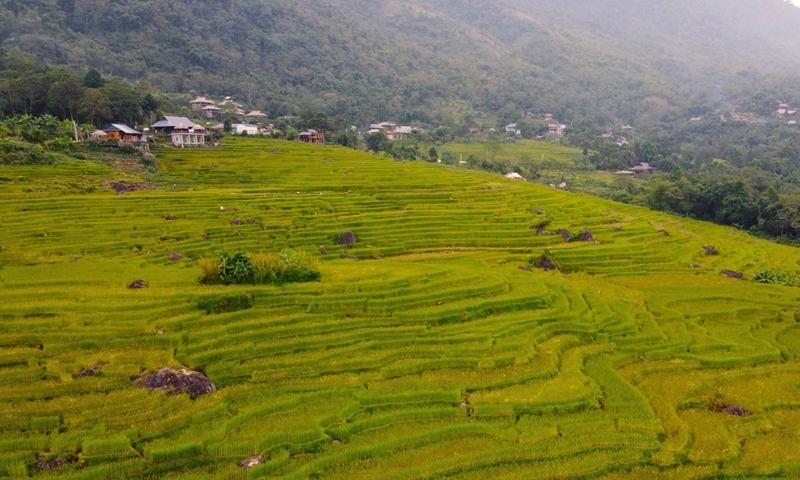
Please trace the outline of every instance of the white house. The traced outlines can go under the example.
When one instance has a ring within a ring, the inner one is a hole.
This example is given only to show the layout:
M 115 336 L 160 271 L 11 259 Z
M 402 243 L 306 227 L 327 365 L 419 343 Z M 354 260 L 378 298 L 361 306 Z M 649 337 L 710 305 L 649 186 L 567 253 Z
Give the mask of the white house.
M 182 124 L 175 127 L 170 134 L 171 140 L 174 146 L 182 148 L 187 147 L 195 147 L 204 145 L 206 132 L 205 128 L 200 125 L 195 125 L 191 128 Z
M 258 125 L 250 124 L 235 124 L 235 133 L 238 134 L 246 133 L 248 135 L 255 135 L 259 134 L 259 129 Z

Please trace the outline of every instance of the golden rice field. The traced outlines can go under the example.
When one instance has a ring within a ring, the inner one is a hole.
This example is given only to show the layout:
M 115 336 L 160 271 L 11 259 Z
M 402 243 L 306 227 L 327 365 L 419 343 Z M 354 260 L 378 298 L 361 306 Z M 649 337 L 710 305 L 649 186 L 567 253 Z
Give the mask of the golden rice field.
M 743 272 L 746 280 L 765 267 L 797 272 L 800 252 L 734 230 L 478 172 L 421 162 L 400 163 L 342 148 L 237 138 L 220 149 L 172 150 L 159 154 L 162 186 L 119 195 L 107 185 L 115 181 L 138 182 L 138 176 L 88 161 L 43 167 L 0 166 L 0 477 L 86 479 L 134 478 L 193 479 L 620 479 L 798 478 L 800 471 L 800 289 L 728 279 L 722 269 Z M 227 251 L 276 253 L 301 249 L 320 256 L 321 282 L 275 286 L 198 286 L 199 260 Z M 166 366 L 203 371 L 218 390 L 195 398 L 138 388 L 135 379 Z M 215 315 L 197 307 L 207 298 L 252 294 L 254 308 Z M 524 270 L 548 248 L 564 271 Z M 557 230 L 591 231 L 594 241 L 564 242 Z M 333 236 L 349 229 L 359 238 L 354 248 L 334 245 Z M 261 455 L 265 462 L 249 469 L 238 465 L 250 455 Z M 67 462 L 48 471 L 39 468 L 39 458 Z M 530 227 L 546 216 L 553 220 L 542 235 Z M 738 405 L 752 414 L 738 417 L 718 410 Z M 74 376 L 95 364 L 101 367 L 95 376 Z M 145 280 L 150 288 L 127 289 L 134 280 Z M 707 257 L 703 246 L 715 246 L 721 255 Z M 172 262 L 167 251 L 185 255 Z

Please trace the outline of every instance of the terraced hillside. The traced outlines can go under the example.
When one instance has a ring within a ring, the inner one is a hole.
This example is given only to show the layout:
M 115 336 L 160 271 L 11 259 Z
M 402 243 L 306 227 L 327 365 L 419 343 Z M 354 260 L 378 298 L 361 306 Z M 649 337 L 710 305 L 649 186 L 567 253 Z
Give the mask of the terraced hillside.
M 161 153 L 160 169 L 169 182 L 162 188 L 117 194 L 104 184 L 137 178 L 87 161 L 49 167 L 0 167 L 0 456 L 0 477 L 116 478 L 447 479 L 524 478 L 695 479 L 734 475 L 800 476 L 800 289 L 735 280 L 719 274 L 724 269 L 743 272 L 747 279 L 766 266 L 797 272 L 799 251 L 758 240 L 737 231 L 476 172 L 419 162 L 400 163 L 340 148 L 237 138 L 221 149 Z M 199 259 L 224 251 L 281 252 L 299 248 L 318 255 L 320 245 L 327 250 L 320 263 L 322 282 L 258 287 L 197 285 Z M 166 366 L 203 371 L 218 390 L 196 398 L 137 388 L 137 377 Z M 201 300 L 250 293 L 254 308 L 215 315 L 197 307 Z M 547 249 L 564 271 L 526 270 Z M 565 242 L 556 230 L 591 231 L 594 240 Z M 334 234 L 353 230 L 359 241 L 352 249 L 332 243 Z M 245 470 L 238 463 L 252 455 L 261 455 L 265 463 Z M 542 234 L 531 228 L 547 216 L 553 221 Z M 149 282 L 149 289 L 127 289 L 137 278 Z M 707 257 L 704 246 L 715 246 L 720 255 Z M 172 262 L 167 251 L 185 255 Z

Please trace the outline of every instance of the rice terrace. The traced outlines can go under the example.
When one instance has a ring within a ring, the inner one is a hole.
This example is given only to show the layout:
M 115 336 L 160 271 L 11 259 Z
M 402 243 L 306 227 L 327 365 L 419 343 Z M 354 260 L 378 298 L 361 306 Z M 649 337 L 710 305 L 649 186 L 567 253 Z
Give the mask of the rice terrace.
M 474 171 L 423 162 L 402 162 L 344 148 L 235 137 L 218 149 L 158 151 L 159 181 L 86 159 L 49 166 L 1 166 L 0 175 L 0 477 L 86 479 L 130 478 L 211 479 L 512 479 L 592 478 L 627 479 L 788 478 L 800 475 L 800 288 L 750 281 L 771 272 L 797 273 L 800 253 L 737 230 Z M 217 261 L 224 252 L 290 265 L 320 274 L 305 281 L 200 282 L 202 262 Z

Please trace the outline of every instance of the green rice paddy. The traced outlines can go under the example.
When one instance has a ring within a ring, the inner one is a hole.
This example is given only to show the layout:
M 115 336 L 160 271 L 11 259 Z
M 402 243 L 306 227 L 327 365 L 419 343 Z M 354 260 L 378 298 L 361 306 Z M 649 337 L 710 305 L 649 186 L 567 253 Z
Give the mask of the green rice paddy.
M 238 138 L 219 149 L 171 150 L 159 154 L 162 187 L 118 195 L 107 186 L 116 181 L 136 182 L 137 176 L 87 161 L 44 167 L 0 167 L 0 443 L 0 477 L 236 479 L 468 479 L 639 478 L 800 477 L 800 290 L 721 277 L 723 268 L 751 277 L 765 267 L 797 273 L 800 252 L 730 229 L 482 173 L 422 162 L 399 163 L 343 148 Z M 199 261 L 229 251 L 276 253 L 301 249 L 317 255 L 321 245 L 328 251 L 320 260 L 321 282 L 255 286 L 198 285 Z M 134 382 L 142 373 L 167 366 L 204 371 L 218 391 L 195 398 L 139 389 Z M 197 306 L 211 297 L 252 295 L 254 308 L 211 315 Z M 595 241 L 565 243 L 559 234 L 541 234 L 531 228 L 544 214 L 553 219 L 547 230 L 591 231 Z M 565 271 L 522 270 L 548 248 Z M 354 248 L 334 245 L 332 237 L 349 229 L 359 238 Z M 68 458 L 67 465 L 40 472 L 37 458 Z M 716 411 L 715 405 L 741 406 L 753 414 L 737 417 Z M 239 461 L 258 453 L 266 462 L 251 469 L 238 468 Z M 77 372 L 101 364 L 99 375 L 75 378 Z M 137 278 L 149 282 L 149 289 L 127 289 Z M 703 246 L 715 246 L 721 255 L 706 256 Z M 182 253 L 185 257 L 173 262 L 166 252 Z

